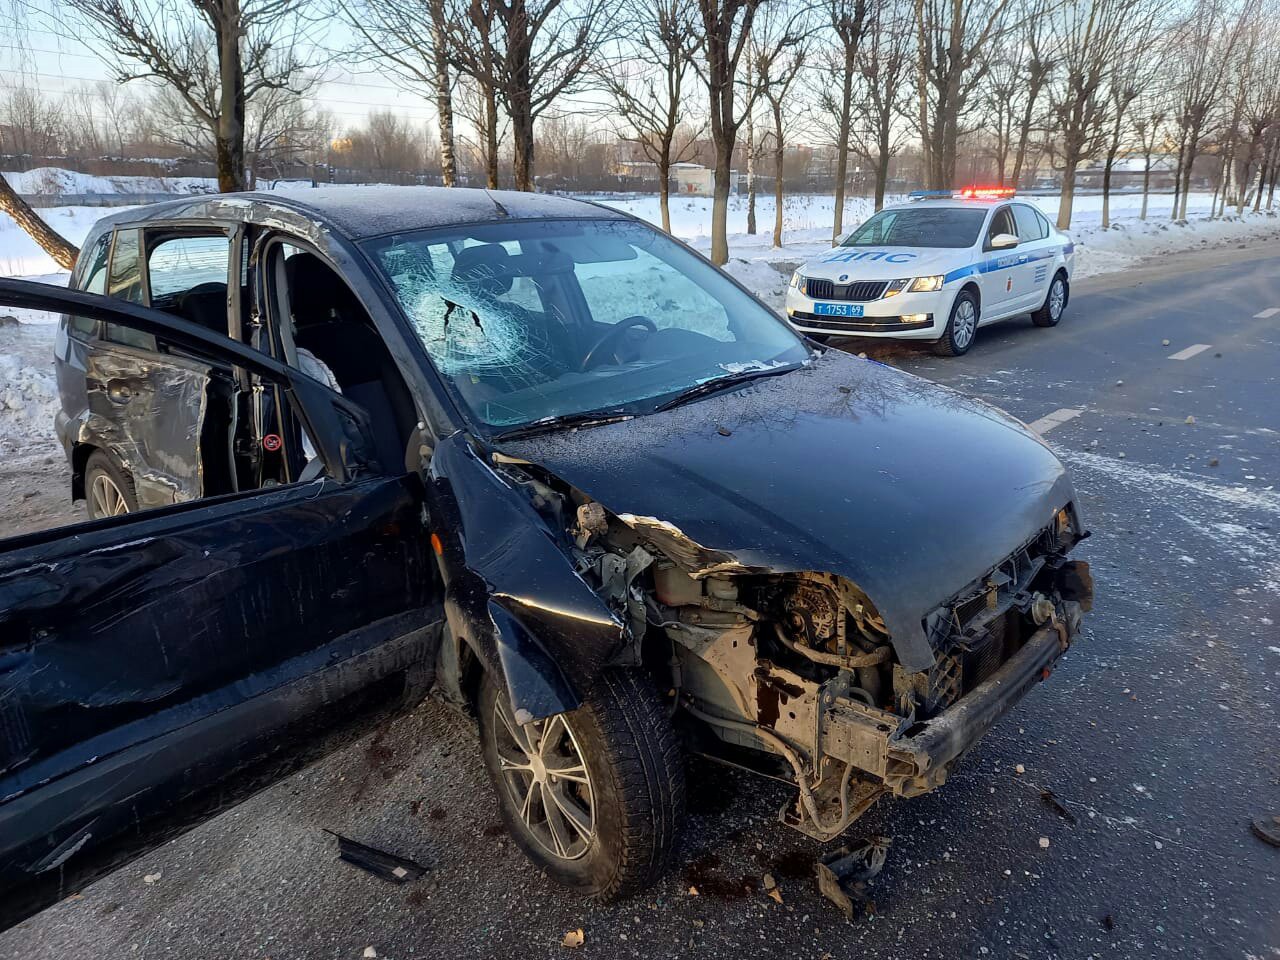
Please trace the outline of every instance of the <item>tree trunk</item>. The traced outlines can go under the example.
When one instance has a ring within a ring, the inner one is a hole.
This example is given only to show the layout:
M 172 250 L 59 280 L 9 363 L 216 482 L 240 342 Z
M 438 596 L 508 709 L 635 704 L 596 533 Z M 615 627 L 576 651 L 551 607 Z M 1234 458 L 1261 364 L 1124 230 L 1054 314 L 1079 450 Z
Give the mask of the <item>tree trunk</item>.
M 853 76 L 855 65 L 852 57 L 846 49 L 837 134 L 836 177 L 834 202 L 835 206 L 832 239 L 833 244 L 843 230 L 843 216 L 846 194 L 846 181 L 848 170 L 849 146 L 852 122 Z
M 658 160 L 659 196 L 663 232 L 670 234 L 671 228 L 669 197 L 670 168 L 671 163 L 669 151 Z
M 1174 188 L 1170 219 L 1175 222 L 1178 218 L 1178 208 L 1181 195 L 1182 175 L 1186 152 L 1185 133 L 1180 139 L 1178 157 L 1175 167 Z
M 440 134 L 441 160 L 441 172 L 444 185 L 448 187 L 456 186 L 457 173 L 454 137 L 454 127 L 445 21 L 444 0 L 429 0 L 430 7 L 435 95 Z
M 773 234 L 773 247 L 782 247 L 785 146 L 783 136 L 783 124 L 781 99 L 772 102 L 775 142 L 775 214 Z
M 499 122 L 496 93 L 493 88 L 486 85 L 483 91 L 485 102 L 484 106 L 486 183 L 487 189 L 494 190 L 499 188 L 499 159 L 498 126 Z
M 890 160 L 890 140 L 892 133 L 890 128 L 891 118 L 882 116 L 878 133 L 878 154 L 875 173 L 874 195 L 874 209 L 876 213 L 883 208 L 885 198 Z
M 1103 179 L 1103 198 L 1101 214 L 1101 225 L 1104 230 L 1110 227 L 1109 206 L 1114 154 L 1109 152 L 1104 164 Z
M 25 232 L 63 269 L 71 269 L 74 265 L 79 250 L 49 226 L 14 190 L 4 177 L 0 175 L 0 210 L 6 214 Z
M 714 171 L 711 252 L 711 261 L 717 265 L 724 265 L 728 259 L 727 232 L 727 216 L 733 143 L 723 143 L 716 144 L 716 157 Z
M 215 133 L 215 146 L 219 192 L 233 192 L 245 189 L 244 139 L 245 109 L 244 75 L 239 46 L 241 27 L 239 0 L 224 0 L 217 38 L 217 52 L 219 64 L 219 111 Z
M 1195 125 L 1191 130 L 1186 149 L 1186 160 L 1182 172 L 1182 180 L 1179 219 L 1185 220 L 1187 218 L 1188 200 L 1192 176 L 1192 172 L 1200 130 L 1199 125 Z
M 755 174 L 756 144 L 753 111 L 748 111 L 746 118 L 746 126 L 747 130 L 746 143 L 747 154 L 746 159 L 746 168 L 748 199 L 747 224 L 747 233 L 754 236 L 757 232 L 756 210 L 757 190 Z M 748 72 L 748 85 L 752 82 Z
M 515 184 L 517 190 L 529 192 L 534 191 L 534 144 L 533 119 L 521 108 L 512 108 L 513 156 Z
M 1063 178 L 1057 222 L 1057 228 L 1064 231 L 1069 229 L 1071 223 L 1075 184 L 1075 177 L 1078 159 L 1074 157 L 1067 157 L 1064 165 Z
M 1151 158 L 1150 154 L 1145 154 L 1142 201 L 1140 219 L 1145 221 L 1147 219 L 1148 205 L 1150 192 Z

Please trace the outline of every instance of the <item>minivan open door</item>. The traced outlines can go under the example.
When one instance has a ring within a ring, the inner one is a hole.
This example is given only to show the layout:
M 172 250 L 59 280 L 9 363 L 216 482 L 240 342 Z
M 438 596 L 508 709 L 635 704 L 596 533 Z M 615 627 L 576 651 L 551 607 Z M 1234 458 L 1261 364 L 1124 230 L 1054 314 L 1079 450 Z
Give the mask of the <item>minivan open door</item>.
M 397 465 L 385 472 L 371 457 L 365 413 L 342 395 L 245 345 L 168 314 L 90 293 L 23 281 L 0 280 L 0 305 L 93 317 L 154 334 L 209 363 L 212 377 L 246 369 L 281 387 L 313 441 L 326 469 L 312 480 L 219 496 L 0 540 L 0 929 L 11 926 L 161 842 L 262 788 L 359 728 L 421 698 L 430 685 L 442 618 L 439 580 L 423 519 L 421 478 Z

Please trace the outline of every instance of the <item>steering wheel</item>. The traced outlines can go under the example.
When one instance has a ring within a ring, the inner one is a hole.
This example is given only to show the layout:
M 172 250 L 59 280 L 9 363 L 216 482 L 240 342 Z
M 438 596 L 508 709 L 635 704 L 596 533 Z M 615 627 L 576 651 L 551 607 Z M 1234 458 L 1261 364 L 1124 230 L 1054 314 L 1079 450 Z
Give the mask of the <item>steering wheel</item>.
M 651 333 L 656 333 L 657 329 L 656 324 L 645 316 L 636 315 L 624 319 L 616 324 L 603 334 L 590 349 L 584 357 L 580 366 L 580 371 L 584 372 L 595 367 L 602 358 L 608 355 L 606 348 L 612 349 L 617 341 L 629 330 L 635 328 L 645 328 Z

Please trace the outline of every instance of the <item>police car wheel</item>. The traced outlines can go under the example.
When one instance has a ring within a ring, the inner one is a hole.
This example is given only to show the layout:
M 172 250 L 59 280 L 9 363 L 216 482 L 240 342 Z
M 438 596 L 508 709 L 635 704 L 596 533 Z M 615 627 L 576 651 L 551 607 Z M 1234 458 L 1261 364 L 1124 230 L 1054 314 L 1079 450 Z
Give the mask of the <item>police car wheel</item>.
M 944 356 L 959 356 L 968 352 L 974 341 L 980 317 L 978 303 L 972 292 L 966 290 L 959 293 L 953 304 L 947 325 L 941 338 L 934 343 L 934 353 Z
M 1047 292 L 1044 304 L 1032 314 L 1033 323 L 1040 327 L 1052 327 L 1058 324 L 1069 300 L 1069 283 L 1064 273 L 1060 270 L 1054 277 Z

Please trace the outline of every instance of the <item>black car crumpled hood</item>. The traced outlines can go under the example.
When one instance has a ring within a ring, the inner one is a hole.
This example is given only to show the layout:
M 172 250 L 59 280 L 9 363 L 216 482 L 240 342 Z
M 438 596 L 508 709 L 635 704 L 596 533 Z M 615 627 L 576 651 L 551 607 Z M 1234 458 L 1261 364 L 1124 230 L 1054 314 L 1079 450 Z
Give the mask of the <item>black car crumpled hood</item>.
M 776 571 L 817 571 L 838 574 L 856 583 L 880 609 L 905 669 L 926 670 L 933 660 L 922 618 L 1034 537 L 1073 496 L 1070 480 L 1057 457 L 1017 420 L 986 404 L 882 364 L 830 350 L 805 368 L 648 417 L 499 444 L 501 452 L 536 463 L 623 517 L 657 518 L 703 547 L 726 553 L 746 567 Z

